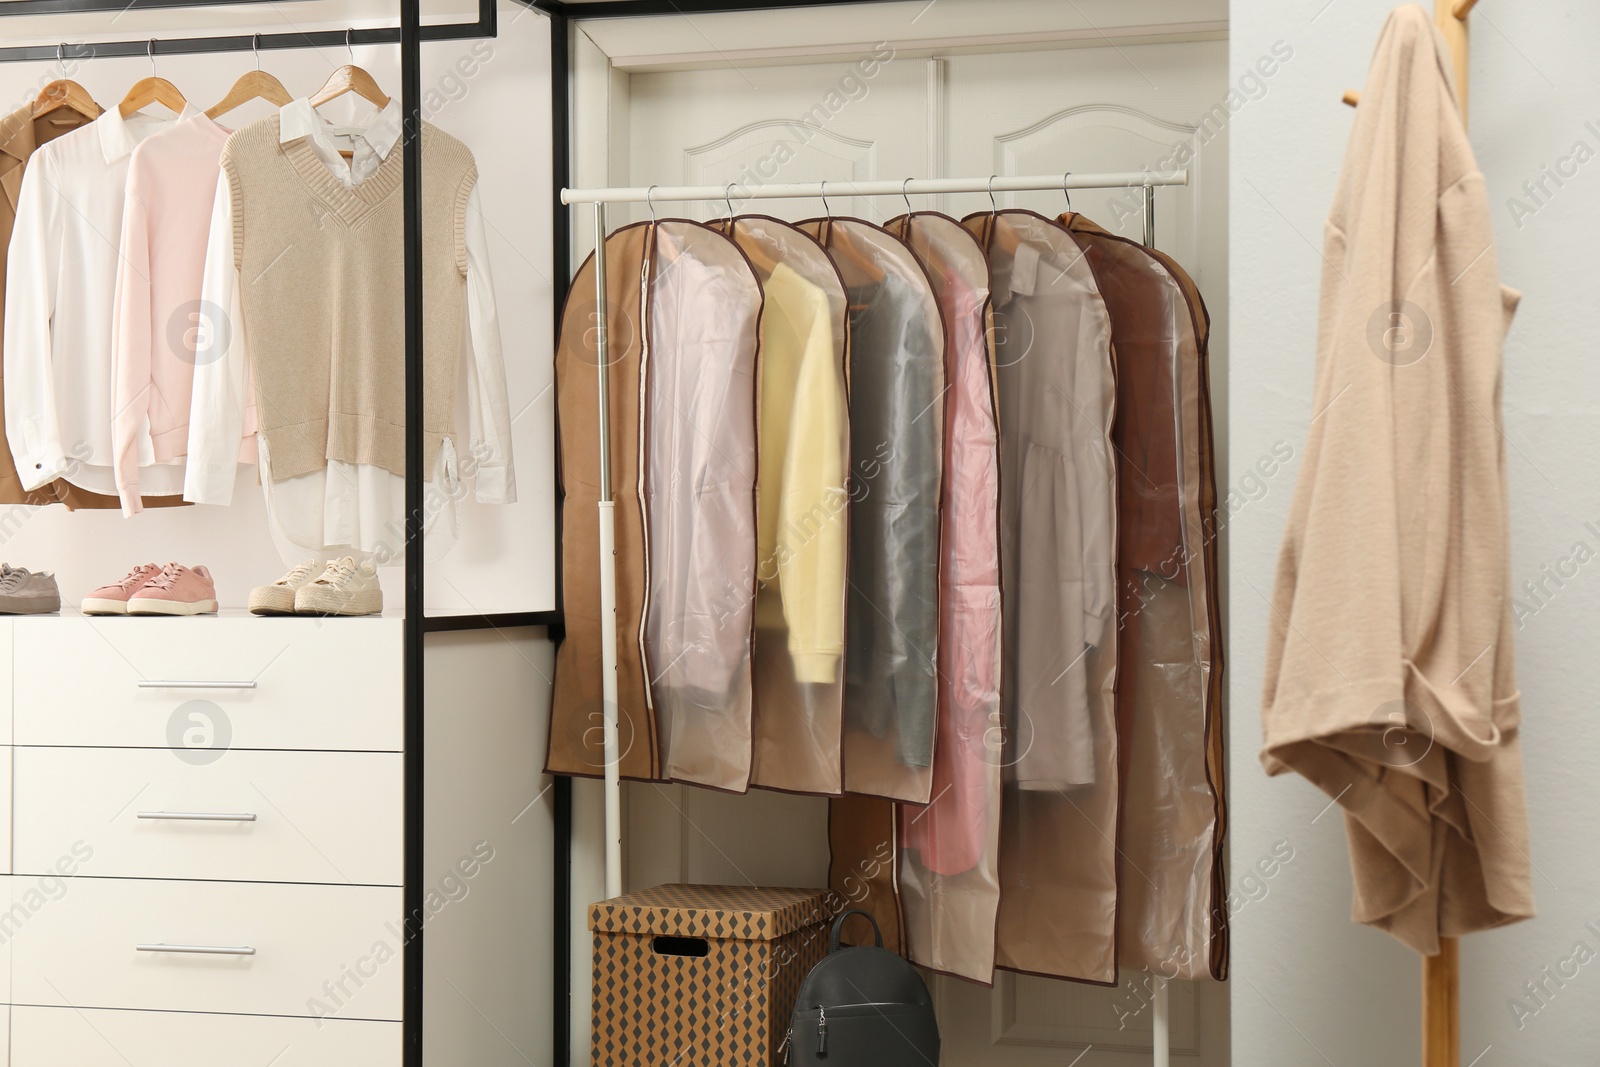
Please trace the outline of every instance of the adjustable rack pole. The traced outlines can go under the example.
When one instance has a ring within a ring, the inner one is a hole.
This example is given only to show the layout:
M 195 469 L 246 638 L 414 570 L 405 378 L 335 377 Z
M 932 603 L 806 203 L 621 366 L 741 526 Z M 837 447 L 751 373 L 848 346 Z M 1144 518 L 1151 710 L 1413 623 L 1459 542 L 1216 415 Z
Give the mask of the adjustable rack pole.
M 1169 982 L 1164 976 L 1156 975 L 1153 993 L 1152 1022 L 1153 1067 L 1170 1067 L 1169 1004 Z
M 596 201 L 594 207 L 595 336 L 599 411 L 599 488 L 598 517 L 602 675 L 602 715 L 605 785 L 605 891 L 608 899 L 622 894 L 621 801 L 618 690 L 615 531 L 615 516 L 610 474 L 608 365 L 609 357 L 606 256 L 606 204 Z
M 1152 185 L 1146 184 L 1143 188 L 1144 223 L 1143 244 L 1148 248 L 1153 248 L 1155 244 L 1155 204 L 1154 189 Z

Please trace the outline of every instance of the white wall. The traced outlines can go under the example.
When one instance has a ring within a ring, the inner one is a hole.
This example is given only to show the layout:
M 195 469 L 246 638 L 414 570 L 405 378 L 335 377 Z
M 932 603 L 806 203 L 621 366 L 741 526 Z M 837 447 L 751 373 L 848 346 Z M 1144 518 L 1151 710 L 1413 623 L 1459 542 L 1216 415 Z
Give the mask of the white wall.
M 541 628 L 430 634 L 426 640 L 426 795 L 424 887 L 448 901 L 425 926 L 425 1061 L 430 1064 L 511 1067 L 551 1063 L 551 986 L 553 812 L 549 778 L 539 772 L 548 719 L 554 648 Z
M 1354 112 L 1338 103 L 1344 89 L 1360 87 L 1389 3 L 1378 0 L 1235 0 L 1231 8 L 1231 65 L 1236 79 L 1277 41 L 1288 42 L 1294 55 L 1232 119 L 1230 472 L 1245 504 L 1229 520 L 1232 872 L 1235 891 L 1249 901 L 1235 914 L 1233 1005 L 1235 1063 L 1384 1067 L 1419 1063 L 1420 963 L 1386 936 L 1349 923 L 1350 878 L 1341 818 L 1324 796 L 1299 779 L 1267 779 L 1257 761 L 1262 664 L 1274 564 L 1298 465 L 1294 460 L 1244 486 L 1246 473 L 1283 441 L 1301 451 L 1311 408 L 1315 321 L 1323 225 Z M 1600 38 L 1600 7 L 1574 0 L 1530 5 L 1483 3 L 1473 17 L 1470 130 L 1490 190 L 1503 280 L 1526 294 L 1507 346 L 1504 401 L 1512 509 L 1513 573 L 1518 587 L 1571 555 L 1578 541 L 1600 550 L 1600 505 L 1593 493 L 1600 379 L 1592 372 L 1600 279 L 1591 244 L 1600 220 L 1600 163 L 1585 166 L 1519 226 L 1506 200 L 1581 142 L 1600 152 L 1600 91 L 1593 72 L 1591 43 Z M 1600 1034 L 1600 963 L 1578 968 L 1576 977 L 1547 982 L 1543 1007 L 1522 988 L 1572 957 L 1577 942 L 1600 954 L 1600 868 L 1593 817 L 1600 791 L 1591 769 L 1600 753 L 1600 725 L 1592 694 L 1600 689 L 1600 658 L 1592 652 L 1600 613 L 1600 579 L 1585 566 L 1538 603 L 1517 636 L 1538 920 L 1468 939 L 1463 943 L 1462 1063 L 1488 1067 L 1569 1067 L 1596 1062 Z M 1243 880 L 1278 841 L 1289 841 L 1295 857 L 1270 879 Z M 1510 1004 L 1517 998 L 1538 1014 L 1517 1019 Z
M 427 571 L 428 610 L 435 614 L 540 610 L 554 608 L 553 438 L 550 184 L 549 23 L 544 17 L 510 0 L 500 0 L 499 37 L 487 42 L 451 41 L 423 45 L 424 117 L 465 142 L 477 155 L 507 370 L 520 502 L 502 508 L 462 502 L 462 541 Z M 216 575 L 223 606 L 242 606 L 250 588 L 275 579 L 285 568 L 270 538 L 254 468 L 241 472 L 232 506 L 150 510 L 126 521 L 117 513 L 0 507 L 0 557 L 15 565 L 57 571 L 65 601 L 74 603 L 92 587 L 118 578 L 137 561 L 206 563 Z M 113 40 L 330 29 L 397 22 L 398 7 L 363 1 L 357 4 L 272 5 L 282 10 L 125 11 L 115 17 L 29 17 L 0 21 L 6 44 L 73 43 Z M 160 57 L 156 68 L 202 109 L 216 102 L 254 61 L 247 53 Z M 314 92 L 349 55 L 340 48 L 264 52 L 260 62 L 296 96 Z M 147 58 L 94 58 L 72 64 L 71 74 L 104 106 L 114 106 L 133 82 L 151 72 Z M 9 113 L 57 73 L 52 63 L 0 63 L 0 108 Z M 355 57 L 391 95 L 399 92 L 398 46 L 356 47 Z M 398 609 L 403 595 L 400 567 L 385 570 L 386 603 Z M 271 112 L 259 100 L 220 120 L 235 127 Z M 465 441 L 467 424 L 464 406 L 457 417 L 458 436 Z M 452 65 L 470 58 L 472 74 L 464 76 Z

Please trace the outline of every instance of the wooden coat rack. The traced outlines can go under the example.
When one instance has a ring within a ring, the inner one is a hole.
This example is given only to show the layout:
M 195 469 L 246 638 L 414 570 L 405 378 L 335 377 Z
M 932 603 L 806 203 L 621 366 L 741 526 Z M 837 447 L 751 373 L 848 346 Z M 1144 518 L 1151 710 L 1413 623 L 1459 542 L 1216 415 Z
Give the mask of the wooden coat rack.
M 1423 958 L 1422 981 L 1422 1067 L 1460 1067 L 1459 944 L 1455 937 L 1441 937 L 1439 954 Z M 1454 79 L 1463 123 L 1468 113 L 1468 77 L 1469 41 L 1467 17 L 1479 0 L 1435 0 L 1435 21 L 1452 54 Z M 1347 90 L 1342 102 L 1356 107 L 1361 94 L 1353 90 Z

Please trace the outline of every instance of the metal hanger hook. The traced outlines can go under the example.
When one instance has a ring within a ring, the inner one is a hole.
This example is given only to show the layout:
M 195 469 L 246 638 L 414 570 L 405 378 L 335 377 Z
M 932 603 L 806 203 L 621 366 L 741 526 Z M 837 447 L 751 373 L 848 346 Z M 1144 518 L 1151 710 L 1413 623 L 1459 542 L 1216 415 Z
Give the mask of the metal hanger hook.
M 67 76 L 64 59 L 64 55 L 65 43 L 58 43 L 57 50 L 57 63 L 63 77 Z
M 734 210 L 731 198 L 731 192 L 737 183 L 735 182 L 729 182 L 725 189 L 725 199 L 728 215 L 728 221 L 731 227 L 734 217 Z
M 1062 186 L 1069 213 L 1073 211 L 1068 183 L 1070 178 L 1071 172 L 1066 172 L 1063 177 L 1063 181 Z
M 259 53 L 259 48 L 261 37 L 261 33 L 254 33 L 252 36 L 252 50 L 255 61 L 256 70 L 260 71 L 261 67 Z
M 828 202 L 826 194 L 826 179 L 820 182 L 819 193 L 824 209 L 825 214 L 831 221 L 832 217 L 831 207 Z
M 908 177 L 902 182 L 902 197 L 905 202 L 908 216 L 913 213 L 913 209 L 907 193 L 907 187 L 912 179 Z
M 993 186 L 996 176 L 992 174 L 988 180 L 987 187 L 988 195 L 991 202 L 991 214 L 997 214 L 998 212 Z
M 151 66 L 151 77 L 156 77 L 155 48 L 156 39 L 152 38 L 147 42 L 147 54 L 149 58 Z
M 346 36 L 346 45 L 350 63 L 354 66 L 353 39 L 353 28 L 347 27 Z
M 647 190 L 646 200 L 647 206 L 650 212 L 652 224 L 657 221 L 656 213 L 653 202 L 653 192 L 657 185 L 650 185 Z

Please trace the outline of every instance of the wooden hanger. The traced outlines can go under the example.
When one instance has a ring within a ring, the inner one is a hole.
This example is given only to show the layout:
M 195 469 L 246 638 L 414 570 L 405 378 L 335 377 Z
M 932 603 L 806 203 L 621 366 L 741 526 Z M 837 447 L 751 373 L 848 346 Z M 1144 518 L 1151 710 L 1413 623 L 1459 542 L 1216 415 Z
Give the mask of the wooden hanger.
M 98 117 L 103 110 L 81 85 L 69 79 L 59 79 L 50 82 L 41 89 L 32 104 L 32 115 L 35 119 L 62 108 L 68 108 L 90 119 Z
M 875 261 L 863 252 L 858 244 L 848 231 L 837 226 L 830 226 L 829 231 L 830 240 L 829 245 L 830 251 L 838 251 L 875 283 L 881 283 L 885 277 L 885 272 Z
M 347 64 L 335 70 L 323 87 L 308 99 L 313 108 L 317 108 L 346 93 L 353 92 L 381 108 L 389 105 L 390 97 L 384 93 L 370 74 L 362 68 L 351 64 Z
M 257 64 L 255 69 L 247 72 L 238 79 L 225 97 L 205 113 L 208 118 L 214 120 L 254 99 L 261 99 L 280 108 L 291 102 L 292 98 L 278 78 L 260 69 L 259 61 L 259 34 L 255 34 L 252 42 Z
M 746 255 L 764 276 L 770 276 L 776 269 L 780 261 L 770 253 L 761 240 L 747 233 L 741 234 L 736 230 L 732 235 Z
M 389 104 L 390 98 L 367 71 L 351 62 L 336 69 L 322 87 L 307 100 L 314 110 L 343 95 L 353 92 L 381 109 Z M 352 30 L 347 28 L 346 41 L 352 60 L 353 56 Z M 354 156 L 351 151 L 339 151 L 342 158 L 349 159 Z
M 729 215 L 719 221 L 716 227 L 725 236 L 735 241 L 755 267 L 761 272 L 763 281 L 775 271 L 779 262 L 777 258 L 771 254 L 761 240 L 747 231 L 741 231 L 732 212 L 731 195 L 732 184 L 730 184 L 728 197 Z
M 352 62 L 337 68 L 322 87 L 309 98 L 310 105 L 315 109 L 346 93 L 353 92 L 380 108 L 386 107 L 390 102 L 390 98 L 367 71 L 353 63 L 353 29 L 347 29 L 346 42 Z
M 827 249 L 831 252 L 839 252 L 873 282 L 880 283 L 885 279 L 885 272 L 877 263 L 863 253 L 855 241 L 846 230 L 842 230 L 837 227 L 826 199 L 826 181 L 822 181 L 819 191 L 827 217 L 825 231 Z
M 271 74 L 260 70 L 253 70 L 240 77 L 224 98 L 205 112 L 207 117 L 214 120 L 254 99 L 261 99 L 280 108 L 291 102 L 292 97 L 278 79 Z
M 991 222 L 991 234 L 992 242 L 1000 248 L 1006 254 L 1014 257 L 1020 245 L 1020 239 L 1015 229 L 1010 222 L 1000 217 L 999 213 L 994 213 Z
M 150 76 L 135 83 L 118 106 L 121 117 L 126 118 L 155 102 L 166 107 L 175 114 L 181 114 L 187 106 L 187 99 L 171 82 L 155 75 L 155 39 L 150 39 L 148 49 L 152 72 Z
M 187 105 L 186 97 L 170 82 L 163 78 L 153 76 L 140 80 L 131 87 L 119 106 L 120 115 L 125 119 L 153 103 L 160 103 L 176 114 L 181 114 Z

